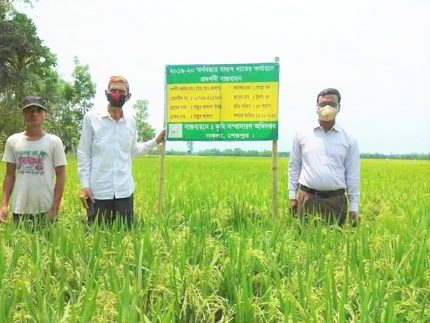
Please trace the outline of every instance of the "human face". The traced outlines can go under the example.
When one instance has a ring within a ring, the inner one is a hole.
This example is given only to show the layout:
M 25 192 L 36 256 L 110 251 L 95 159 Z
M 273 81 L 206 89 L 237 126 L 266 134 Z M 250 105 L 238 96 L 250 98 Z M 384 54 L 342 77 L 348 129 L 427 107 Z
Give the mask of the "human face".
M 127 88 L 125 84 L 121 82 L 113 82 L 109 85 L 109 89 L 106 92 L 106 94 L 110 93 L 108 94 L 118 93 L 126 95 L 126 101 L 130 98 L 130 94 L 128 93 Z
M 128 101 L 130 97 L 130 93 L 128 93 L 127 85 L 120 81 L 116 82 L 112 82 L 109 84 L 109 88 L 105 93 L 106 97 L 109 102 L 109 107 L 110 111 L 113 111 L 118 109 L 121 110 L 124 104 Z
M 339 108 L 338 98 L 336 94 L 325 94 L 327 95 L 321 96 L 318 99 L 318 104 L 317 102 L 318 107 L 323 107 L 327 105 L 329 105 L 337 109 Z
M 27 126 L 37 126 L 42 124 L 46 118 L 47 114 L 46 115 L 46 110 L 37 106 L 32 106 L 25 108 L 23 111 L 24 121 Z

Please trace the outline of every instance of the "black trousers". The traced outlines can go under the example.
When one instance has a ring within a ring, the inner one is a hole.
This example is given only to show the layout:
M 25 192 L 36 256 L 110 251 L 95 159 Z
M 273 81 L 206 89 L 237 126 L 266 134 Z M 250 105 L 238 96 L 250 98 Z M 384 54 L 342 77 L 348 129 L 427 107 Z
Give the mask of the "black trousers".
M 331 224 L 337 223 L 341 226 L 343 225 L 346 219 L 347 213 L 347 198 L 344 194 L 335 196 L 325 197 L 320 196 L 299 190 L 298 195 L 298 208 L 297 212 L 300 217 L 305 218 L 311 215 L 319 215 L 326 221 Z
M 96 199 L 94 204 L 90 202 L 92 201 L 87 201 L 89 206 L 87 213 L 88 217 L 88 223 L 91 224 L 95 222 L 99 223 L 105 223 L 110 225 L 117 219 L 121 222 L 129 227 L 132 225 L 133 219 L 134 208 L 133 207 L 133 194 L 129 197 L 125 198 L 115 198 L 107 200 L 100 200 Z

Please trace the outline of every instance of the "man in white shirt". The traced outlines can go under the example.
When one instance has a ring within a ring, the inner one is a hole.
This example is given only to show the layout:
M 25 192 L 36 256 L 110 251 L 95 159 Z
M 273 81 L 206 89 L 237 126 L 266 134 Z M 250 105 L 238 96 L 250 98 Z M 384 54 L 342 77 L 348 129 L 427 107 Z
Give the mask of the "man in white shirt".
M 8 211 L 8 202 L 12 195 L 12 208 L 13 218 L 16 223 L 24 218 L 34 222 L 54 221 L 57 217 L 65 185 L 65 170 L 66 160 L 63 143 L 59 137 L 46 133 L 43 129 L 43 124 L 47 116 L 47 109 L 43 99 L 36 96 L 29 96 L 24 99 L 22 110 L 25 126 L 25 131 L 11 135 L 6 142 L 3 160 L 6 164 L 6 171 L 3 186 L 3 198 L 0 213 L 0 223 L 6 222 Z
M 318 214 L 330 223 L 337 223 L 342 226 L 347 218 L 348 200 L 350 209 L 349 216 L 350 223 L 355 226 L 358 222 L 360 217 L 358 211 L 359 207 L 360 163 L 359 151 L 357 141 L 335 121 L 336 116 L 340 109 L 341 96 L 337 89 L 329 88 L 320 92 L 317 97 L 317 113 L 319 117 L 318 122 L 314 125 L 297 132 L 294 138 L 288 168 L 288 186 L 291 211 L 301 217 L 314 214 Z
M 132 176 L 132 157 L 139 154 L 145 154 L 164 141 L 165 130 L 161 131 L 155 138 L 146 142 L 137 142 L 137 133 L 135 121 L 132 117 L 125 116 L 122 109 L 123 105 L 131 98 L 128 81 L 122 76 L 111 76 L 105 94 L 109 103 L 104 111 L 91 110 L 84 116 L 81 135 L 77 153 L 78 157 L 78 172 L 81 188 L 81 199 L 88 212 L 88 221 L 91 225 L 94 221 L 111 223 L 118 217 L 130 227 L 133 219 L 133 202 L 134 182 Z

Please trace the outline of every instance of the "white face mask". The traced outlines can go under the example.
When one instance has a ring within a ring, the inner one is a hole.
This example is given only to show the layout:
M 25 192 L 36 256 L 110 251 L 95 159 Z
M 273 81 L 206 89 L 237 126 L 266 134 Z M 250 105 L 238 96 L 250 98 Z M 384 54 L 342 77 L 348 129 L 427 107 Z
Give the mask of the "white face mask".
M 329 105 L 327 105 L 323 107 L 318 107 L 317 112 L 320 120 L 323 121 L 331 121 L 335 119 L 338 112 L 338 108 L 335 108 Z

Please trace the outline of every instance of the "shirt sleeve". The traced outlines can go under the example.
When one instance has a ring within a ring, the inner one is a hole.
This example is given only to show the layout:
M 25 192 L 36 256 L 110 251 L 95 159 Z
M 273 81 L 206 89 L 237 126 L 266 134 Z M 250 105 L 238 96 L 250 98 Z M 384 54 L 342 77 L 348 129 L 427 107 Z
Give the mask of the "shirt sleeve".
M 6 142 L 2 161 L 9 163 L 16 164 L 17 164 L 16 155 L 15 155 L 11 137 L 9 137 Z
M 296 199 L 297 190 L 298 186 L 298 181 L 300 176 L 302 164 L 301 148 L 299 139 L 297 133 L 294 138 L 289 160 L 288 169 L 288 183 L 289 199 Z
M 350 211 L 358 212 L 359 208 L 360 192 L 360 162 L 359 149 L 357 141 L 353 138 L 351 138 L 349 150 L 345 160 L 345 175 L 347 187 L 347 191 L 350 204 Z
M 145 142 L 137 142 L 134 150 L 133 155 L 137 155 L 146 154 L 158 145 L 157 144 L 155 138 Z
M 90 186 L 91 157 L 92 152 L 93 132 L 89 116 L 86 114 L 83 118 L 81 135 L 77 151 L 78 165 L 78 174 L 80 182 L 81 188 L 89 188 Z
M 53 152 L 53 163 L 54 167 L 62 166 L 67 164 L 66 156 L 65 155 L 64 146 L 60 138 L 58 137 L 54 137 L 55 139 L 53 143 L 54 147 Z
M 147 154 L 149 152 L 158 145 L 155 138 L 145 142 L 138 142 L 137 139 L 137 132 L 135 122 L 133 118 L 132 125 L 133 129 L 132 150 L 132 156 Z

